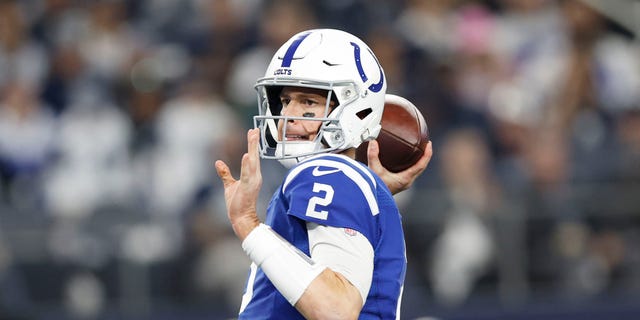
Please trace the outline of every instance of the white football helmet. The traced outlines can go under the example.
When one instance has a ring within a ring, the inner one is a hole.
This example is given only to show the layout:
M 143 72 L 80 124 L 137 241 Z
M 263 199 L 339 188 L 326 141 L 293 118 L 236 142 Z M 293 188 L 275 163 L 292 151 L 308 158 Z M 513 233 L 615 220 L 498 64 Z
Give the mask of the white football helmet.
M 289 167 L 314 154 L 343 151 L 349 148 L 356 148 L 363 142 L 376 138 L 381 128 L 380 122 L 382 117 L 387 83 L 383 70 L 371 49 L 360 39 L 344 31 L 329 29 L 315 29 L 296 34 L 283 45 L 274 55 L 266 71 L 265 77 L 258 80 L 255 86 L 258 94 L 259 115 L 254 116 L 254 126 L 261 129 L 260 156 L 265 159 L 278 159 L 285 167 Z M 306 87 L 327 90 L 327 102 L 324 115 L 311 117 L 294 117 L 282 115 L 279 95 L 283 87 Z M 318 134 L 313 141 L 286 141 L 282 138 L 286 133 L 286 123 L 290 120 L 311 120 L 321 122 Z M 278 136 L 277 121 L 284 121 L 284 132 Z M 332 110 L 329 105 L 332 100 L 338 104 Z

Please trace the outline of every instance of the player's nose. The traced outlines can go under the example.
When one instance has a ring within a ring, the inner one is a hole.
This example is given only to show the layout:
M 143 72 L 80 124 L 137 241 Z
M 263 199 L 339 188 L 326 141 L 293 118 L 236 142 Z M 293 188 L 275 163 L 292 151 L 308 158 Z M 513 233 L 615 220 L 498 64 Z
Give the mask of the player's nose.
M 303 116 L 304 110 L 300 103 L 291 101 L 283 111 L 284 116 L 291 117 L 298 117 Z M 288 122 L 294 122 L 297 120 L 292 119 L 288 119 Z

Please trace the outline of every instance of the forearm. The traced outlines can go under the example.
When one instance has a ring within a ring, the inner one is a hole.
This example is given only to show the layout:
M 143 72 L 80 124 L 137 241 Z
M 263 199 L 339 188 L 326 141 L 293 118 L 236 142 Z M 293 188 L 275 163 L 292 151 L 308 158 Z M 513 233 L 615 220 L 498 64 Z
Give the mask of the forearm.
M 327 268 L 312 282 L 295 305 L 296 309 L 308 319 L 357 319 L 363 304 L 360 294 L 356 288 L 342 275 Z
M 278 235 L 266 225 L 259 225 L 243 242 L 243 248 L 249 256 L 263 271 L 282 295 L 304 315 L 309 319 L 345 319 L 356 318 L 362 306 L 362 299 L 358 290 L 347 280 L 341 275 L 321 265 L 317 264 Z

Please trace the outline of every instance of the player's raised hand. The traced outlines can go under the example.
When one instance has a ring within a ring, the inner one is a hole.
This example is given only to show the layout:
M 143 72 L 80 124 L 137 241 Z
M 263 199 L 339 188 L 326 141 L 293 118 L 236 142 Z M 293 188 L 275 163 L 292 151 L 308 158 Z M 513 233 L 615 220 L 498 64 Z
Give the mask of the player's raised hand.
M 250 129 L 247 134 L 248 152 L 243 155 L 241 165 L 241 171 L 239 180 L 237 180 L 231 175 L 229 167 L 220 159 L 215 162 L 216 171 L 224 186 L 225 192 L 225 199 L 228 217 L 237 236 L 242 240 L 245 238 L 248 233 L 260 223 L 256 213 L 256 206 L 259 193 L 262 184 L 262 180 L 258 150 L 258 146 L 260 135 L 259 129 Z
M 379 146 L 377 141 L 374 140 L 369 142 L 367 153 L 368 166 L 382 179 L 390 190 L 393 195 L 409 188 L 415 180 L 426 168 L 432 156 L 432 145 L 431 141 L 428 143 L 423 155 L 414 165 L 402 171 L 395 173 L 388 170 L 382 166 L 379 157 Z

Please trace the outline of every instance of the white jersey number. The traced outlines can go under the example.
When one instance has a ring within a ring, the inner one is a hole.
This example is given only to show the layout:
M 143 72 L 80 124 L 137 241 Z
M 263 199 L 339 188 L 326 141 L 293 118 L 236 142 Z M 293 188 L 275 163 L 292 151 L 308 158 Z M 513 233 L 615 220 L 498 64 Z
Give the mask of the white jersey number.
M 320 196 L 315 196 L 310 198 L 305 215 L 315 218 L 319 219 L 326 220 L 328 215 L 328 211 L 324 210 L 319 210 L 315 207 L 320 206 L 327 206 L 332 202 L 334 194 L 334 188 L 330 185 L 318 183 L 314 183 L 313 188 L 313 193 L 319 193 L 323 192 L 324 194 Z

